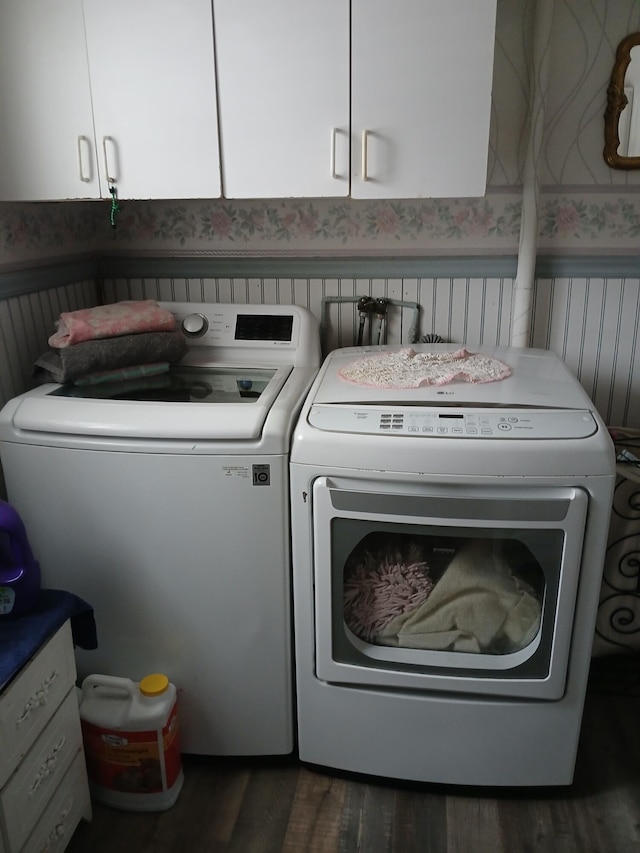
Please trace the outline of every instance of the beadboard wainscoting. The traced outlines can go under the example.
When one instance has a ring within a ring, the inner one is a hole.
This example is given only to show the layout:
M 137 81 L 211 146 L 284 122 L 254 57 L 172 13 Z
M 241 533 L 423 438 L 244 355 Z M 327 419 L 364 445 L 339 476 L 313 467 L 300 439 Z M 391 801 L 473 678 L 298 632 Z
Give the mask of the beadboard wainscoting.
M 65 270 L 45 271 L 37 275 L 19 276 L 0 276 L 0 405 L 33 385 L 33 368 L 35 360 L 47 347 L 47 340 L 55 329 L 57 320 L 61 312 L 94 306 L 98 300 L 93 265 L 81 265 L 79 271 L 88 277 L 72 280 L 78 272 L 75 264 L 69 268 L 65 266 Z M 13 278 L 12 284 L 5 285 L 4 278 Z
M 513 278 L 442 277 L 432 278 L 374 276 L 368 277 L 324 277 L 320 278 L 246 277 L 190 278 L 105 280 L 105 301 L 150 298 L 167 301 L 192 301 L 249 304 L 296 304 L 309 308 L 321 324 L 322 344 L 324 354 L 335 348 L 354 345 L 357 341 L 359 318 L 357 303 L 361 296 L 386 300 L 387 309 L 380 339 L 369 340 L 369 321 L 365 328 L 364 343 L 410 344 L 428 334 L 437 334 L 445 341 L 475 344 L 509 345 Z
M 175 258 L 106 258 L 0 276 L 0 404 L 31 386 L 33 362 L 44 349 L 60 312 L 123 299 L 154 298 L 163 301 L 262 303 L 291 303 L 310 308 L 321 324 L 324 351 L 356 343 L 360 318 L 355 300 L 363 295 L 389 300 L 381 341 L 403 346 L 433 333 L 448 341 L 468 345 L 506 345 L 510 343 L 516 259 L 364 260 L 319 260 Z M 630 258 L 583 259 L 571 263 L 540 259 L 531 318 L 530 345 L 553 350 L 568 363 L 608 424 L 635 427 L 640 426 L 640 277 Z
M 537 278 L 532 321 L 531 346 L 551 350 L 563 358 L 578 378 L 607 424 L 637 428 L 640 423 L 640 278 L 598 277 Z

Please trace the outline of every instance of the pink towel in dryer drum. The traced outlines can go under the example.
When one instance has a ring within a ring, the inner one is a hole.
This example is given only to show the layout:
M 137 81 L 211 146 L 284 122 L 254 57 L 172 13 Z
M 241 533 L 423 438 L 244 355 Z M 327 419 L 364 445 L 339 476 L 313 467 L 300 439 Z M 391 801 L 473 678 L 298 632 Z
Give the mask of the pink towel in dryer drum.
M 48 342 L 51 347 L 62 348 L 81 342 L 144 332 L 173 331 L 175 327 L 175 319 L 171 312 L 163 308 L 154 300 L 141 300 L 139 301 L 123 301 L 112 304 L 74 311 L 61 313 L 57 325 L 57 331 L 50 337 Z

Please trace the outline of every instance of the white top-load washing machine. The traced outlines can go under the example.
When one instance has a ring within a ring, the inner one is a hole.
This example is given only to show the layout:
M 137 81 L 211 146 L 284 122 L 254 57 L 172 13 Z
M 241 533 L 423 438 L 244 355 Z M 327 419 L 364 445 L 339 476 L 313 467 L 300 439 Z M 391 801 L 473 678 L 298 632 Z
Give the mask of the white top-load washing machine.
M 301 405 L 320 364 L 319 329 L 311 313 L 298 306 L 161 303 L 174 314 L 189 346 L 181 362 L 135 391 L 120 383 L 110 386 L 44 385 L 10 401 L 0 413 L 0 455 L 10 501 L 22 516 L 34 552 L 41 565 L 43 586 L 74 592 L 94 606 L 99 649 L 76 652 L 79 676 L 96 673 L 139 679 L 149 672 L 164 672 L 178 688 L 182 751 L 205 754 L 285 754 L 293 749 L 288 463 L 291 431 Z
M 341 349 L 330 353 L 312 386 L 294 431 L 291 455 L 291 490 L 296 670 L 299 753 L 302 760 L 357 772 L 419 781 L 485 785 L 560 785 L 572 781 L 587 679 L 615 475 L 614 446 L 594 406 L 566 365 L 550 351 L 484 347 L 469 353 L 450 345 L 423 344 L 404 350 L 382 347 Z

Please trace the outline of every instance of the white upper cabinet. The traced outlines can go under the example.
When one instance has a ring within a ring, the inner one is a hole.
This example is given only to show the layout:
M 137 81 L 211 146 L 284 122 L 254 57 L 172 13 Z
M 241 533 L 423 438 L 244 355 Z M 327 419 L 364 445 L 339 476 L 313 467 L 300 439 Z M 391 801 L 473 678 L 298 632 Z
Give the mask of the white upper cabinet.
M 121 198 L 263 198 L 308 197 L 401 198 L 481 196 L 485 193 L 497 0 L 212 0 L 189 0 L 0 0 L 0 200 L 40 200 L 108 197 L 113 186 Z
M 497 0 L 353 0 L 213 0 L 219 97 L 223 195 L 232 198 L 351 196 L 355 198 L 396 198 L 478 196 L 485 193 Z
M 212 13 L 210 0 L 84 0 L 86 35 L 102 196 L 108 196 L 108 184 L 114 180 L 119 195 L 128 198 L 209 198 L 220 196 L 220 181 Z
M 349 192 L 349 2 L 344 0 L 214 0 L 214 19 L 220 123 L 220 140 L 224 196 L 231 198 L 243 198 L 347 196 Z
M 0 0 L 0 200 L 39 200 L 109 197 L 112 184 L 121 198 L 166 198 L 219 197 L 220 181 L 211 0 L 55 0 Z
M 497 0 L 352 0 L 351 120 L 352 150 L 351 195 L 355 198 L 471 197 L 485 195 Z
M 40 200 L 74 198 L 98 198 L 100 193 L 96 161 L 91 100 L 81 0 L 0 0 L 0 200 Z

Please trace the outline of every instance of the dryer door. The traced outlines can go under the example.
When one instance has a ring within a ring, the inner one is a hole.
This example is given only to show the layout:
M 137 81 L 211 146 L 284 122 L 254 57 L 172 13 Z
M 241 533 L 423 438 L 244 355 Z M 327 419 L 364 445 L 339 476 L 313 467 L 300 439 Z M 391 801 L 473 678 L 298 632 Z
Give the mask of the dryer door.
M 316 677 L 331 683 L 553 699 L 561 698 L 564 691 L 588 503 L 588 492 L 574 487 L 521 487 L 391 483 L 357 479 L 319 477 L 313 487 Z

